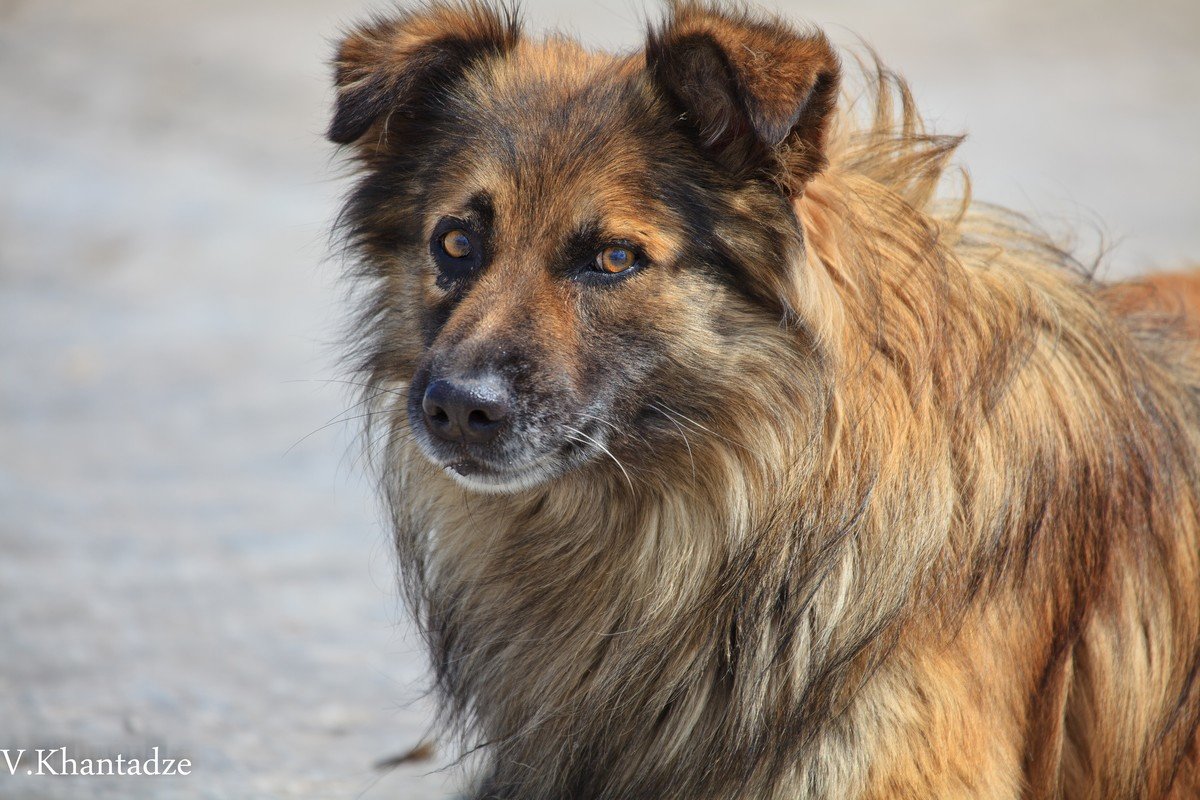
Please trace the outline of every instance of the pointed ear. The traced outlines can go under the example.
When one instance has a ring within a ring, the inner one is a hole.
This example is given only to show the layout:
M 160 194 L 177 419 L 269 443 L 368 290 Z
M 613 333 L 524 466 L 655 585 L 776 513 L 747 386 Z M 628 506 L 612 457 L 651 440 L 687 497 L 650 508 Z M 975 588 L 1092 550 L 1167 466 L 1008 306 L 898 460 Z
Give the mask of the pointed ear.
M 341 42 L 334 63 L 337 94 L 334 115 L 326 136 L 337 144 L 350 144 L 362 138 L 377 122 L 393 111 L 410 109 L 429 91 L 443 88 L 461 76 L 473 62 L 483 57 L 500 55 L 514 48 L 519 37 L 519 25 L 515 12 L 508 8 L 497 9 L 469 0 L 458 1 L 432 2 L 417 11 L 375 20 L 350 32 Z
M 704 148 L 737 173 L 788 170 L 784 183 L 800 188 L 825 166 L 824 148 L 826 132 L 837 98 L 840 71 L 838 57 L 822 33 L 800 34 L 784 22 L 686 1 L 673 3 L 669 17 L 659 29 L 650 31 L 646 54 L 648 68 L 657 84 L 680 109 L 684 120 Z

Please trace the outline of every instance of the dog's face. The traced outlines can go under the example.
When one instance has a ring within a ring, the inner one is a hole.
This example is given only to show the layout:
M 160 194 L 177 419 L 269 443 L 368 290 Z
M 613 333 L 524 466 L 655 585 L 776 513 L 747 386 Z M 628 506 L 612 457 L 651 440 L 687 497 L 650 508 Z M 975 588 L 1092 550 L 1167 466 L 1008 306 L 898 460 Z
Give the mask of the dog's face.
M 588 53 L 569 42 L 524 43 L 514 22 L 481 7 L 435 6 L 423 12 L 359 29 L 344 41 L 338 59 L 339 100 L 330 138 L 355 145 L 365 173 L 345 213 L 351 236 L 376 282 L 368 369 L 374 384 L 407 385 L 406 423 L 425 457 L 471 488 L 494 491 L 525 489 L 596 459 L 617 461 L 697 416 L 711 419 L 739 378 L 736 354 L 759 329 L 776 329 L 788 309 L 789 269 L 804 247 L 790 199 L 821 165 L 820 142 L 836 88 L 836 61 L 823 39 L 688 7 L 679 9 L 642 55 L 618 57 Z

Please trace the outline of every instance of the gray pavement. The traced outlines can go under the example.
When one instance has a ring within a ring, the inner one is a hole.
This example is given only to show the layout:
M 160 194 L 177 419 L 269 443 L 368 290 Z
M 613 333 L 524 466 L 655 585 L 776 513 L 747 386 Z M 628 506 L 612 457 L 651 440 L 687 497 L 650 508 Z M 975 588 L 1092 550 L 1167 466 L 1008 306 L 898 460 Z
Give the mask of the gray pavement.
M 344 0 L 161 2 L 122 0 L 0 0 L 0 749 L 70 746 L 74 755 L 133 754 L 154 746 L 194 762 L 190 777 L 109 779 L 11 775 L 0 760 L 0 798 L 444 798 L 455 782 L 436 762 L 378 774 L 370 765 L 417 742 L 429 721 L 421 698 L 423 662 L 396 598 L 388 543 L 354 446 L 355 422 L 322 427 L 354 402 L 336 379 L 337 332 L 345 311 L 326 232 L 346 183 L 321 136 L 330 97 L 325 62 L 337 29 L 361 16 L 368 6 Z M 837 40 L 853 44 L 855 31 L 911 79 L 918 99 L 941 131 L 972 133 L 962 152 L 980 197 L 1016 206 L 1060 230 L 1083 226 L 1083 249 L 1095 248 L 1097 225 L 1116 241 L 1110 275 L 1200 258 L 1200 5 L 1193 2 L 819 2 L 774 6 L 827 26 Z M 633 46 L 644 11 L 629 2 L 567 3 L 526 3 L 533 26 L 573 29 L 600 46 Z

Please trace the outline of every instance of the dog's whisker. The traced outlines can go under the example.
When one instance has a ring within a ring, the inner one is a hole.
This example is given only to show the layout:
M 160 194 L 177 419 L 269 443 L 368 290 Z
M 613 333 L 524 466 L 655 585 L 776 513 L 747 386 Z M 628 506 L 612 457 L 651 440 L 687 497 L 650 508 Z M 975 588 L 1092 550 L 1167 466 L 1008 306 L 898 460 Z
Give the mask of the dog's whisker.
M 288 455 L 297 447 L 311 437 L 329 428 L 362 419 L 370 418 L 385 412 L 375 411 L 370 411 L 360 414 L 349 416 L 344 416 L 349 411 L 344 411 L 336 417 L 324 424 L 306 434 L 296 441 L 284 451 L 284 456 Z
M 619 468 L 631 490 L 635 488 L 632 480 L 625 467 L 617 457 L 602 443 L 579 429 L 569 426 L 564 426 L 574 434 L 581 437 L 607 455 Z
M 696 464 L 690 442 L 684 429 L 675 418 L 662 408 L 658 406 L 654 403 L 650 403 L 649 407 L 660 412 L 678 431 L 684 443 L 688 453 L 691 466 L 692 480 L 694 485 L 697 477 Z
M 361 388 L 373 390 L 379 394 L 392 394 L 403 397 L 407 397 L 404 390 L 393 389 L 375 384 L 366 382 L 343 379 L 326 378 L 322 379 L 292 379 L 283 382 L 286 383 L 306 383 L 339 384 L 353 386 Z

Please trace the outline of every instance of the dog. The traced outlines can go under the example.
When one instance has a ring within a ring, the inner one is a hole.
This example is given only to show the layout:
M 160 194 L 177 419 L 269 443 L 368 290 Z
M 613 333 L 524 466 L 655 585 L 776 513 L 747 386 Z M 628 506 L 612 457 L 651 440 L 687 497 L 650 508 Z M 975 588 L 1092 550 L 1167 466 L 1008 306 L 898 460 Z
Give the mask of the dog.
M 848 71 L 824 35 L 740 8 L 676 1 L 636 53 L 596 53 L 565 37 L 528 38 L 512 8 L 445 0 L 376 18 L 346 34 L 335 57 L 336 101 L 328 138 L 345 148 L 358 177 L 340 219 L 364 304 L 352 346 L 380 485 L 391 514 L 404 593 L 427 644 L 444 726 L 474 753 L 469 797 L 478 800 L 785 800 L 828 798 L 1192 798 L 1200 794 L 1197 730 L 1200 711 L 1200 348 L 1191 324 L 1136 285 L 1102 283 L 1022 217 L 973 202 L 950 164 L 960 139 L 926 132 L 904 81 L 884 69 L 861 69 L 869 88 L 856 108 L 843 88 Z

